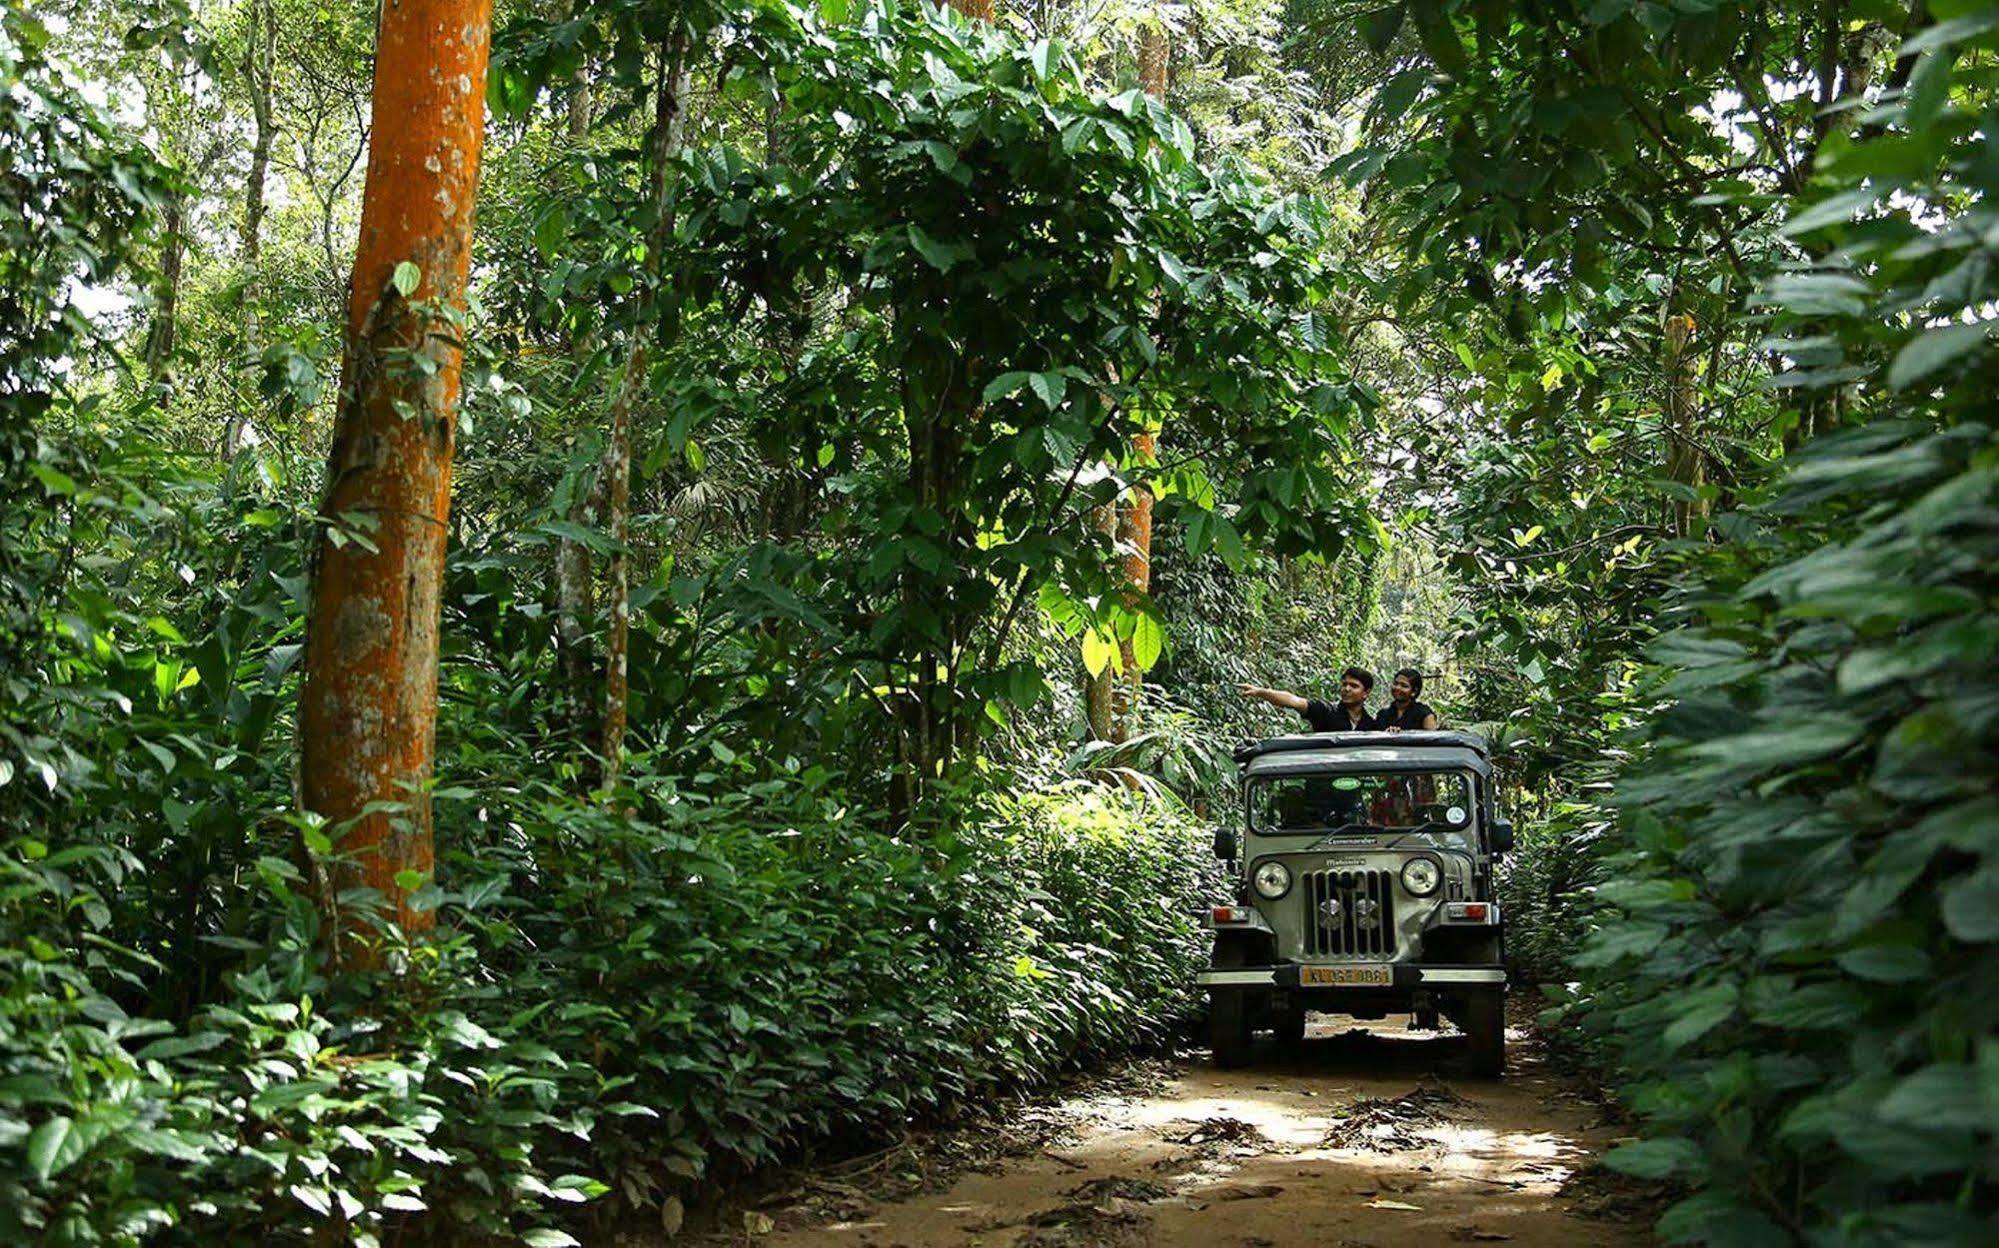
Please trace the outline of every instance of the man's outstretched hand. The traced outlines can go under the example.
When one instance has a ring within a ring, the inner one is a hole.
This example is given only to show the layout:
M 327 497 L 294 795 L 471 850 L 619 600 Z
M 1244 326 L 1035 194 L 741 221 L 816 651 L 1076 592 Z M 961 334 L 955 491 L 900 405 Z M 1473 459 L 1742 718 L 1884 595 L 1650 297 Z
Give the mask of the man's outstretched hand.
M 1239 683 L 1237 687 L 1239 694 L 1245 697 L 1264 701 L 1280 707 L 1301 712 L 1306 708 L 1307 700 L 1299 695 L 1287 691 L 1271 689 L 1248 683 Z

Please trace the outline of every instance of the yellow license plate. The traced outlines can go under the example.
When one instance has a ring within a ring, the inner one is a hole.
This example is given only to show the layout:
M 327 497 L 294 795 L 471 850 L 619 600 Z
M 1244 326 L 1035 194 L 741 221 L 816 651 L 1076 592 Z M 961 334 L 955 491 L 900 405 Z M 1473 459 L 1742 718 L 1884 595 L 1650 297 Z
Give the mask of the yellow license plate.
M 1333 987 L 1356 986 L 1393 986 L 1393 973 L 1391 965 L 1304 966 L 1300 968 L 1300 986 L 1328 986 Z

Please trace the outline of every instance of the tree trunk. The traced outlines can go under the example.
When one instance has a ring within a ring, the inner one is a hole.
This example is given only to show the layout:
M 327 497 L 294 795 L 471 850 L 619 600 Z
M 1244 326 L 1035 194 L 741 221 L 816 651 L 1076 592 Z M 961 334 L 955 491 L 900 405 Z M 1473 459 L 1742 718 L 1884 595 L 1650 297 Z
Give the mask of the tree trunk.
M 299 722 L 301 805 L 332 823 L 343 859 L 323 886 L 329 903 L 344 889 L 362 885 L 384 893 L 405 932 L 429 927 L 433 916 L 410 905 L 412 887 L 432 874 L 434 857 L 428 782 L 434 758 L 439 621 L 461 361 L 460 327 L 440 322 L 464 308 L 483 127 L 483 94 L 490 38 L 491 0 L 395 0 L 380 9 L 373 98 L 373 127 L 348 312 L 342 381 L 322 510 L 331 522 L 316 542 Z M 352 927 L 328 924 L 337 962 L 364 967 L 374 961 Z M 419 278 L 406 294 L 397 287 L 409 279 L 404 264 L 415 265 Z M 369 810 L 370 803 L 397 803 L 400 811 Z
M 155 303 L 143 352 L 149 374 L 157 381 L 162 370 L 166 368 L 177 344 L 177 312 L 185 249 L 185 220 L 186 196 L 176 191 L 169 199 L 162 217 L 163 234 L 159 274 L 155 289 Z
M 242 289 L 241 336 L 244 356 L 254 364 L 261 354 L 260 329 L 256 300 L 261 252 L 261 225 L 266 212 L 266 183 L 275 133 L 271 97 L 276 48 L 276 18 L 270 0 L 250 0 L 243 70 L 254 126 L 249 170 L 246 181 L 240 251 L 245 277 Z M 243 448 L 250 419 L 247 407 L 232 412 L 225 426 L 221 457 L 227 461 Z
M 1134 484 L 1118 505 L 1116 531 L 1118 545 L 1125 551 L 1122 570 L 1128 597 L 1134 601 L 1148 594 L 1154 498 L 1148 486 Z M 1121 742 L 1129 737 L 1142 691 L 1143 674 L 1136 660 L 1132 641 L 1127 638 L 1120 643 L 1122 666 L 1115 689 L 1109 739 Z M 1164 101 L 1170 52 L 1165 30 L 1156 22 L 1148 22 L 1141 31 L 1139 53 L 1139 85 L 1153 100 Z M 1133 461 L 1139 466 L 1153 461 L 1157 451 L 1156 435 L 1148 430 L 1133 436 Z
M 996 0 L 949 0 L 949 7 L 961 15 L 976 22 L 985 23 L 994 22 L 996 15 Z
M 1706 462 L 1698 442 L 1698 405 L 1695 393 L 1694 367 L 1698 354 L 1693 348 L 1694 318 L 1689 314 L 1669 312 L 1664 320 L 1662 362 L 1665 385 L 1665 420 L 1667 439 L 1666 478 L 1696 491 L 1706 485 Z M 1697 520 L 1704 521 L 1709 513 L 1705 499 L 1675 499 L 1672 504 L 1675 535 L 1689 536 Z
M 609 436 L 600 472 L 605 499 L 606 526 L 612 546 L 608 567 L 605 708 L 601 748 L 606 791 L 616 786 L 628 727 L 630 599 L 628 536 L 633 412 L 645 391 L 650 365 L 650 342 L 658 328 L 651 323 L 657 313 L 662 256 L 673 230 L 668 201 L 668 168 L 681 146 L 687 81 L 686 47 L 678 41 L 662 51 L 653 122 L 648 137 L 649 193 L 652 216 L 643 263 L 646 271 L 636 305 L 629 352 L 611 411 Z

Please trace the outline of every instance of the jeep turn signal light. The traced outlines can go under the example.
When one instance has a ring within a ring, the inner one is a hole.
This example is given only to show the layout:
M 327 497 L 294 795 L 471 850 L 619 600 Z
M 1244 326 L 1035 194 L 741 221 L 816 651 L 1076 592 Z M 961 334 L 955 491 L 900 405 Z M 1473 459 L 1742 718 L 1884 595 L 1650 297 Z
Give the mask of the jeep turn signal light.
M 1472 903 L 1448 903 L 1446 910 L 1447 920 L 1484 923 L 1488 918 L 1488 903 L 1474 902 Z
M 1226 906 L 1212 908 L 1212 921 L 1217 924 L 1227 924 L 1247 921 L 1249 912 Z

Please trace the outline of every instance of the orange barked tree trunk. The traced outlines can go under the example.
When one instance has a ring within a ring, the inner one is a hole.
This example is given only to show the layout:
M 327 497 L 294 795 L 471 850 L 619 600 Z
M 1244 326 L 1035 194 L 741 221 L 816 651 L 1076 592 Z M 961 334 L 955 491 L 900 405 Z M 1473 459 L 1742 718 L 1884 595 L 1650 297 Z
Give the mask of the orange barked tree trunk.
M 1127 594 L 1135 600 L 1149 594 L 1154 497 L 1149 486 L 1135 483 L 1117 505 L 1116 542 L 1123 551 L 1123 575 Z M 1135 656 L 1133 642 L 1128 637 L 1121 642 L 1121 661 L 1109 739 L 1122 742 L 1130 736 L 1144 677 Z M 1140 33 L 1139 58 L 1139 86 L 1153 100 L 1163 102 L 1166 92 L 1170 50 L 1165 29 L 1157 21 L 1147 23 Z M 1135 467 L 1151 463 L 1156 456 L 1157 436 L 1149 430 L 1133 435 L 1133 459 Z
M 299 723 L 299 782 L 302 807 L 329 820 L 342 864 L 320 883 L 325 901 L 358 884 L 383 892 L 405 930 L 422 929 L 432 920 L 408 904 L 412 883 L 432 873 L 434 861 L 428 780 L 433 767 L 441 590 L 462 354 L 456 314 L 464 309 L 484 116 L 483 99 L 491 26 L 491 0 L 383 0 L 379 19 L 369 156 L 357 250 L 350 288 L 341 386 L 313 567 Z M 363 966 L 371 959 L 337 922 L 327 928 L 338 962 Z

